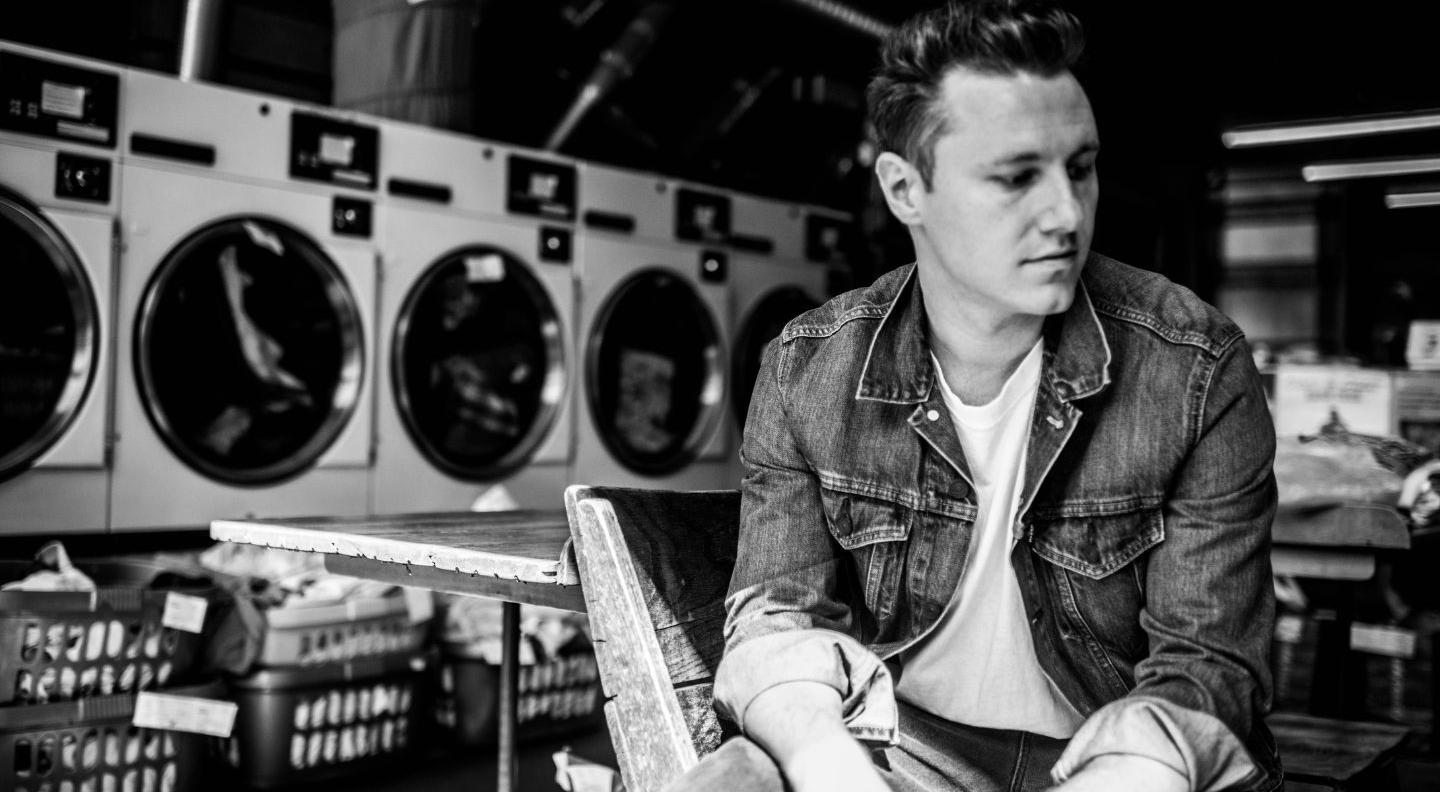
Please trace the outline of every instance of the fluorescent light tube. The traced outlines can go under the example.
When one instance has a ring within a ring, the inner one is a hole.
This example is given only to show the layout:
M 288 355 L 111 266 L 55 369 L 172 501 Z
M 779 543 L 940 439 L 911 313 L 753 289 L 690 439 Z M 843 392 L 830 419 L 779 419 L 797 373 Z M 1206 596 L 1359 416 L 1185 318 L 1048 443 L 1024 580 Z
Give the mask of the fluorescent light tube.
M 1302 168 L 1302 176 L 1306 182 L 1310 182 L 1406 175 L 1435 172 L 1440 171 L 1440 157 L 1420 157 L 1416 158 L 1360 160 L 1324 162 L 1307 165 Z
M 1388 192 L 1385 197 L 1385 203 L 1387 207 L 1392 209 L 1426 207 L 1440 205 L 1440 191 L 1417 191 L 1415 192 Z
M 1311 121 L 1288 124 L 1245 126 L 1225 131 L 1221 136 L 1223 145 L 1230 149 L 1257 146 L 1304 142 L 1434 129 L 1440 129 L 1440 112 L 1428 111 L 1418 113 L 1391 115 L 1381 115 Z

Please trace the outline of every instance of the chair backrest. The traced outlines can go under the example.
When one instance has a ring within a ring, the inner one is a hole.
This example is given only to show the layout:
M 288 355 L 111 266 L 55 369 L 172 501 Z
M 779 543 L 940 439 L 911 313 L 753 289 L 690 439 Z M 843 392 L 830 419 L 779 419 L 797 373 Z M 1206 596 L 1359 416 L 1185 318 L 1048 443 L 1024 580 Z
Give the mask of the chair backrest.
M 712 683 L 723 649 L 724 599 L 737 552 L 740 497 L 737 491 L 690 492 L 578 486 L 567 488 L 566 501 L 575 554 L 595 644 L 597 662 L 606 699 L 605 711 L 622 777 L 629 792 L 656 792 L 694 766 L 699 759 L 719 746 L 722 731 L 712 707 Z

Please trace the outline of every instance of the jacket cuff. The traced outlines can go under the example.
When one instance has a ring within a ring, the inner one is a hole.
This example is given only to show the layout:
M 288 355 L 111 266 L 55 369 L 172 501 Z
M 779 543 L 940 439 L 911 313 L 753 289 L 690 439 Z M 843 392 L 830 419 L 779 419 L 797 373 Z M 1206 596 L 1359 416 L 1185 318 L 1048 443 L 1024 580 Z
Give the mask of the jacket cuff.
M 1209 792 L 1227 789 L 1252 782 L 1261 773 L 1240 740 L 1217 717 L 1152 696 L 1131 696 L 1112 702 L 1091 715 L 1074 736 L 1051 771 L 1052 778 L 1059 784 L 1071 777 L 1093 758 L 1108 754 L 1136 755 L 1156 760 L 1181 774 L 1187 781 L 1190 792 Z
M 891 676 L 883 661 L 857 641 L 841 633 L 820 629 L 800 629 L 760 636 L 728 649 L 717 671 L 714 689 L 715 707 L 721 715 L 733 721 L 745 732 L 745 715 L 750 705 L 759 694 L 773 687 L 790 682 L 819 682 L 835 689 L 842 698 L 842 716 L 851 735 L 866 742 L 894 745 L 898 735 L 898 713 Z

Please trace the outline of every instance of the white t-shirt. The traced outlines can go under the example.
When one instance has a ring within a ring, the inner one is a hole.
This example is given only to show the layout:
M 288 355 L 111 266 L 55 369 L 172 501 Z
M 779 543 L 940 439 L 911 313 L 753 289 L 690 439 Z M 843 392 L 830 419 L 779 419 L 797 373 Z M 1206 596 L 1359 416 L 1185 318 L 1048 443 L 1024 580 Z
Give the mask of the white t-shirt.
M 938 361 L 932 360 L 943 397 L 957 431 L 973 480 L 978 509 L 963 577 L 937 627 L 916 646 L 901 654 L 902 672 L 895 694 L 906 702 L 951 721 L 978 727 L 1019 730 L 1056 738 L 1070 738 L 1084 719 L 1064 698 L 1038 664 L 1018 582 L 1008 556 L 1019 537 L 1012 533 L 1021 490 L 1030 422 L 1041 373 L 1042 343 L 1037 342 L 991 402 L 977 406 L 963 404 L 946 382 Z

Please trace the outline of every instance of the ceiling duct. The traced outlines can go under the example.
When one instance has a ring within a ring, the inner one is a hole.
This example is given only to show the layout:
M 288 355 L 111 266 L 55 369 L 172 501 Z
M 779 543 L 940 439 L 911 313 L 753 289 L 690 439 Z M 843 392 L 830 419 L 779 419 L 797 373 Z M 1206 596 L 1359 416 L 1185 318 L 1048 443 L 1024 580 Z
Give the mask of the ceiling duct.
M 616 87 L 631 77 L 637 65 L 647 54 L 674 9 L 669 2 L 651 2 L 644 6 L 626 27 L 612 45 L 601 54 L 599 60 L 562 119 L 549 136 L 545 148 L 552 151 L 559 150 L 588 112 Z
M 181 42 L 178 76 L 186 81 L 214 81 L 216 77 L 220 42 L 219 33 L 221 26 L 222 0 L 186 0 Z
M 876 39 L 882 39 L 893 30 L 893 26 L 848 6 L 834 0 L 787 0 L 791 5 L 799 7 L 837 23 L 852 30 Z

